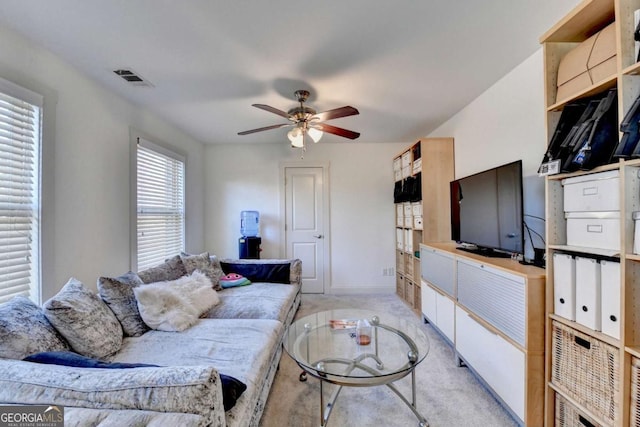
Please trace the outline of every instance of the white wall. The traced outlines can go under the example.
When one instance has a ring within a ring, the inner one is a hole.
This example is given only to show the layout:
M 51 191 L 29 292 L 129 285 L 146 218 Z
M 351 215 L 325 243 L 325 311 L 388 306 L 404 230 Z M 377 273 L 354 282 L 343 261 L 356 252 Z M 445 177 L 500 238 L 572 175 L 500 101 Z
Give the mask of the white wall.
M 203 145 L 148 113 L 105 90 L 50 53 L 9 30 L 0 27 L 0 77 L 45 95 L 43 140 L 42 236 L 43 256 L 43 301 L 52 296 L 73 275 L 95 290 L 97 276 L 103 275 L 118 275 L 130 269 L 129 137 L 131 127 L 156 138 L 162 142 L 174 145 L 187 154 L 187 249 L 194 252 L 201 251 L 204 245 L 204 182 Z
M 496 166 L 520 159 L 523 161 L 524 188 L 524 213 L 544 218 L 544 179 L 537 176 L 537 170 L 547 145 L 544 116 L 543 63 L 542 50 L 540 49 L 463 109 L 428 136 L 452 136 L 455 140 L 455 177 L 463 177 Z M 534 230 L 544 235 L 544 225 L 541 220 L 525 216 L 526 223 Z M 528 239 L 525 245 L 527 258 L 531 257 L 531 248 Z M 534 235 L 533 241 L 537 247 L 542 247 L 542 241 Z
M 326 293 L 367 292 L 394 292 L 396 277 L 382 276 L 383 268 L 395 267 L 395 251 L 392 158 L 411 143 L 369 144 L 365 142 L 321 142 L 310 147 L 301 161 L 299 150 L 292 150 L 284 139 L 280 142 L 266 145 L 250 144 L 207 146 L 206 151 L 206 170 L 207 192 L 205 211 L 206 249 L 223 257 L 238 257 L 237 241 L 240 235 L 240 211 L 245 210 L 256 210 L 260 212 L 263 258 L 278 257 L 283 253 L 283 238 L 280 234 L 280 162 L 299 162 L 309 166 L 312 162 L 329 163 L 331 267 L 330 288 L 326 289 Z

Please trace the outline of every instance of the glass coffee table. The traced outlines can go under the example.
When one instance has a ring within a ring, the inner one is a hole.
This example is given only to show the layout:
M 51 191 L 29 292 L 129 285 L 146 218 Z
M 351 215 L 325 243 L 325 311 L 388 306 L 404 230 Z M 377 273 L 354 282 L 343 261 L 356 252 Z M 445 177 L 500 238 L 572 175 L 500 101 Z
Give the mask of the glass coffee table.
M 292 323 L 288 330 L 284 343 L 285 350 L 303 370 L 299 380 L 305 381 L 307 374 L 320 379 L 320 396 L 321 426 L 326 426 L 336 400 L 343 386 L 359 387 L 385 385 L 391 389 L 412 411 L 418 419 L 420 427 L 429 426 L 427 421 L 416 409 L 416 387 L 415 368 L 426 356 L 429 350 L 429 340 L 419 328 L 419 322 L 411 323 L 388 314 L 356 309 L 339 309 L 320 312 L 303 317 Z M 411 402 L 404 396 L 393 383 L 411 374 Z M 325 382 L 337 385 L 325 408 L 323 386 Z

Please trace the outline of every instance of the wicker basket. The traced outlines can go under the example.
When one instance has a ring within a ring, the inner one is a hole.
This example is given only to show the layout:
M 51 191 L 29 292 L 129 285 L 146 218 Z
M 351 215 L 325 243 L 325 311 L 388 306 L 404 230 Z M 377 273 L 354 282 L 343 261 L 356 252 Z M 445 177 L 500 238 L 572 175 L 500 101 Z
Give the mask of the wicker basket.
M 573 405 L 560 395 L 556 393 L 555 406 L 555 427 L 601 427 L 603 426 L 590 418 L 580 413 L 578 409 L 573 406 Z
M 552 383 L 559 389 L 578 403 L 588 409 L 591 413 L 609 424 L 614 424 L 619 417 L 619 389 L 620 373 L 619 352 L 616 348 L 553 320 L 552 351 Z
M 640 359 L 633 357 L 631 359 L 631 394 L 630 417 L 630 425 L 640 427 Z

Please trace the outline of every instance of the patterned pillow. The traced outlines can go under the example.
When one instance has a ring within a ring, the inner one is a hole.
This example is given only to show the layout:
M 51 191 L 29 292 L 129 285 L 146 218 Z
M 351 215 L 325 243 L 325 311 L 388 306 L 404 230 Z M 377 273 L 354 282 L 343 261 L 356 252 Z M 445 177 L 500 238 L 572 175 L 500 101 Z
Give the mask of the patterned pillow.
M 222 277 L 223 273 L 221 268 L 215 268 L 219 265 L 219 261 L 215 266 L 211 258 L 217 259 L 215 256 L 211 257 L 208 252 L 197 255 L 188 254 L 183 252 L 181 254 L 181 258 L 186 270 L 189 275 L 193 273 L 196 269 L 201 271 L 210 279 L 215 290 L 222 290 L 220 283 L 220 278 Z
M 112 354 L 119 350 L 122 344 L 123 336 L 122 327 L 113 313 L 103 301 L 94 293 L 88 289 L 77 279 L 71 278 L 57 294 L 46 302 L 43 307 L 45 316 L 58 331 L 67 339 L 73 350 L 86 356 L 101 358 Z
M 18 296 L 0 305 L 0 358 L 21 359 L 31 354 L 44 351 L 69 350 L 69 345 L 47 319 L 40 307 L 26 297 Z
M 149 327 L 145 324 L 140 315 L 134 293 L 133 288 L 145 284 L 135 272 L 129 272 L 116 278 L 100 277 L 98 280 L 97 285 L 100 296 L 113 312 L 120 323 L 124 332 L 125 336 L 136 337 L 141 335 L 148 331 Z
M 138 272 L 138 275 L 145 284 L 163 281 L 175 280 L 187 274 L 185 267 L 179 254 L 173 257 L 168 259 L 163 263 L 157 266 Z

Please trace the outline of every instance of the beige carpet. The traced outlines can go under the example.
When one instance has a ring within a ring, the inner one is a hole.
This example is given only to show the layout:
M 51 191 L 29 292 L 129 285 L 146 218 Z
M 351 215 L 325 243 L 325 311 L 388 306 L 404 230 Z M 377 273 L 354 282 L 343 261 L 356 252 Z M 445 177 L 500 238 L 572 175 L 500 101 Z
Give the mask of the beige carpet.
M 416 369 L 417 385 L 417 408 L 427 419 L 431 427 L 496 427 L 517 425 L 499 404 L 466 368 L 457 368 L 453 351 L 429 325 L 423 324 L 419 316 L 395 295 L 347 296 L 303 295 L 302 304 L 297 317 L 323 310 L 341 308 L 361 308 L 390 313 L 420 323 L 431 344 L 429 355 Z M 320 425 L 319 381 L 311 376 L 305 383 L 298 380 L 300 369 L 284 351 L 260 425 L 264 427 L 307 427 Z M 356 388 L 344 387 L 339 396 L 328 423 L 329 427 L 408 426 L 418 426 L 418 420 L 399 398 L 386 386 Z M 397 381 L 396 385 L 410 400 L 410 378 Z M 325 385 L 324 389 L 326 400 L 333 390 L 334 385 Z

